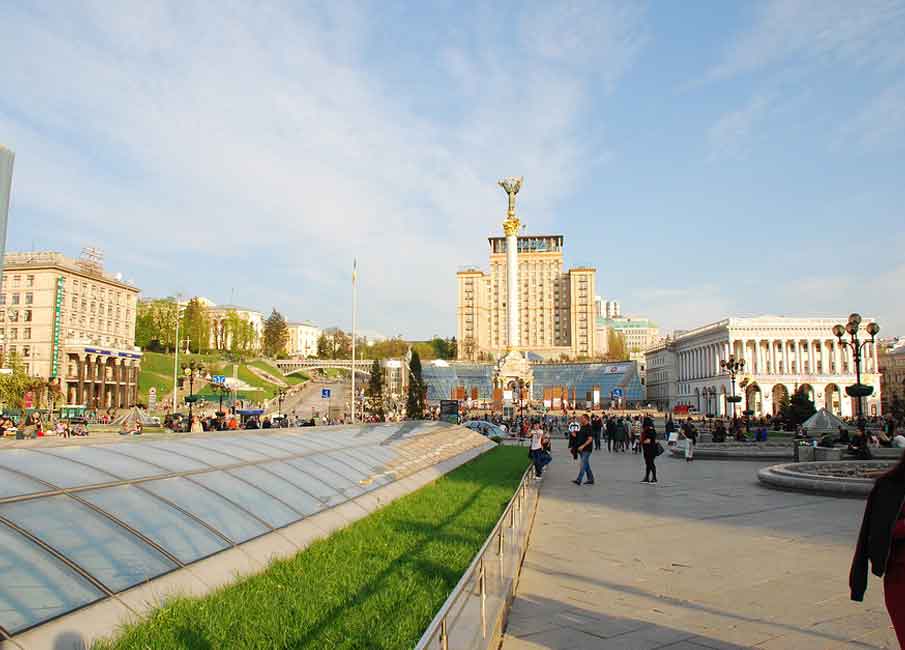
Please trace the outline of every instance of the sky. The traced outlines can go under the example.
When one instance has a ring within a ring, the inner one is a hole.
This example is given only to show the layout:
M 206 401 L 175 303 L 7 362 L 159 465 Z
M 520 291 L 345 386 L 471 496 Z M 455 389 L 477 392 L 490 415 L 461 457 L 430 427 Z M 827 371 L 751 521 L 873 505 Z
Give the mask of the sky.
M 697 326 L 731 315 L 843 316 L 854 310 L 877 319 L 884 334 L 905 334 L 905 0 L 759 0 L 755 2 L 359 2 L 52 2 L 12 0 L 0 4 L 3 41 L 0 62 L 0 142 L 16 151 L 7 250 L 58 250 L 75 257 L 88 244 L 105 250 L 107 271 L 121 272 L 148 296 L 199 295 L 328 325 L 351 326 L 351 264 L 358 258 L 359 328 L 410 338 L 455 335 L 456 271 L 466 265 L 488 266 L 487 237 L 501 234 L 507 203 L 498 178 L 524 175 L 517 211 L 529 234 L 564 234 L 566 265 L 595 265 L 599 295 L 620 301 L 624 313 L 649 316 L 666 331 Z

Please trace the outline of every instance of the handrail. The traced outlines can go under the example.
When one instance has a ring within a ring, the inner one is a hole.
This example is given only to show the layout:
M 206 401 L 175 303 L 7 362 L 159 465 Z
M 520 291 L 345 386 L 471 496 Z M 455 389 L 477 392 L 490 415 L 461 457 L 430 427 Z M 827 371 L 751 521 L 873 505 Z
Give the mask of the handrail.
M 503 529 L 509 519 L 508 527 L 515 528 L 514 509 L 523 511 L 522 501 L 525 497 L 526 487 L 534 477 L 534 468 L 532 464 L 524 473 L 512 497 L 485 541 L 427 628 L 416 646 L 414 650 L 427 650 L 431 641 L 439 636 L 440 650 L 447 650 L 449 634 L 447 627 L 447 622 L 453 607 L 459 603 L 459 597 L 468 590 L 471 580 L 478 576 L 479 580 L 482 638 L 487 639 L 486 629 L 487 613 L 485 609 L 486 598 L 484 564 L 485 557 L 494 541 L 499 543 L 498 555 L 502 556 L 504 543 Z M 522 558 L 519 558 L 514 574 L 510 577 L 514 580 L 520 570 Z M 504 608 L 508 607 L 508 601 L 503 603 Z M 521 549 L 522 557 L 525 549 Z

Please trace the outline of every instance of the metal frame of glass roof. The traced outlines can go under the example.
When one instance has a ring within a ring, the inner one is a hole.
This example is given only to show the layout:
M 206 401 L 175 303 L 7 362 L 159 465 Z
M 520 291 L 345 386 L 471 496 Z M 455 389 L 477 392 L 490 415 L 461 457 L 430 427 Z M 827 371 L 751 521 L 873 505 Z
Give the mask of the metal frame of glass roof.
M 85 441 L 81 444 L 0 449 L 0 636 L 1 641 L 209 557 L 284 528 L 381 487 L 413 471 L 438 462 L 435 445 L 418 443 L 419 438 L 450 430 L 451 426 L 430 422 L 181 435 L 149 440 Z M 487 442 L 480 436 L 467 441 L 466 447 L 477 448 Z

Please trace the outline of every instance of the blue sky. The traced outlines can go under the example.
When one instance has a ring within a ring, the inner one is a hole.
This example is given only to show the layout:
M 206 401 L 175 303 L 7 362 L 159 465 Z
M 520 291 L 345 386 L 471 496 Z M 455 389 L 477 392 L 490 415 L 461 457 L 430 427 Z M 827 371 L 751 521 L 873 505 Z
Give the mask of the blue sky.
M 338 2 L 269 4 L 263 9 L 239 2 L 62 3 L 13 1 L 0 4 L 4 41 L 0 67 L 0 141 L 17 151 L 7 249 L 53 249 L 76 255 L 84 244 L 105 249 L 108 270 L 121 271 L 151 296 L 180 292 L 282 311 L 288 318 L 349 326 L 351 259 L 360 259 L 360 327 L 413 338 L 455 333 L 455 270 L 464 264 L 487 264 L 486 236 L 499 233 L 507 202 L 495 180 L 507 175 L 525 176 L 518 212 L 529 231 L 565 234 L 567 264 L 595 264 L 600 294 L 620 300 L 625 312 L 647 315 L 668 329 L 696 326 L 731 314 L 844 315 L 854 309 L 878 318 L 885 334 L 905 334 L 905 164 L 905 0 L 621 3 Z

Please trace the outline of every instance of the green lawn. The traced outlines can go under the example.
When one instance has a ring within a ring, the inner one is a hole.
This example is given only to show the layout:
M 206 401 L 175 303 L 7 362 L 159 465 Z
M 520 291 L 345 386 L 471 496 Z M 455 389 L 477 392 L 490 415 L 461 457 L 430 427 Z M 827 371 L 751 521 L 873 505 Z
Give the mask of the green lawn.
M 263 649 L 325 648 L 412 649 L 473 558 L 513 493 L 528 462 L 523 448 L 500 446 L 423 488 L 319 542 L 289 560 L 278 561 L 261 574 L 240 581 L 200 599 L 176 598 L 143 621 L 126 628 L 117 640 L 96 644 L 95 650 L 165 648 L 208 650 L 215 648 L 250 648 Z

